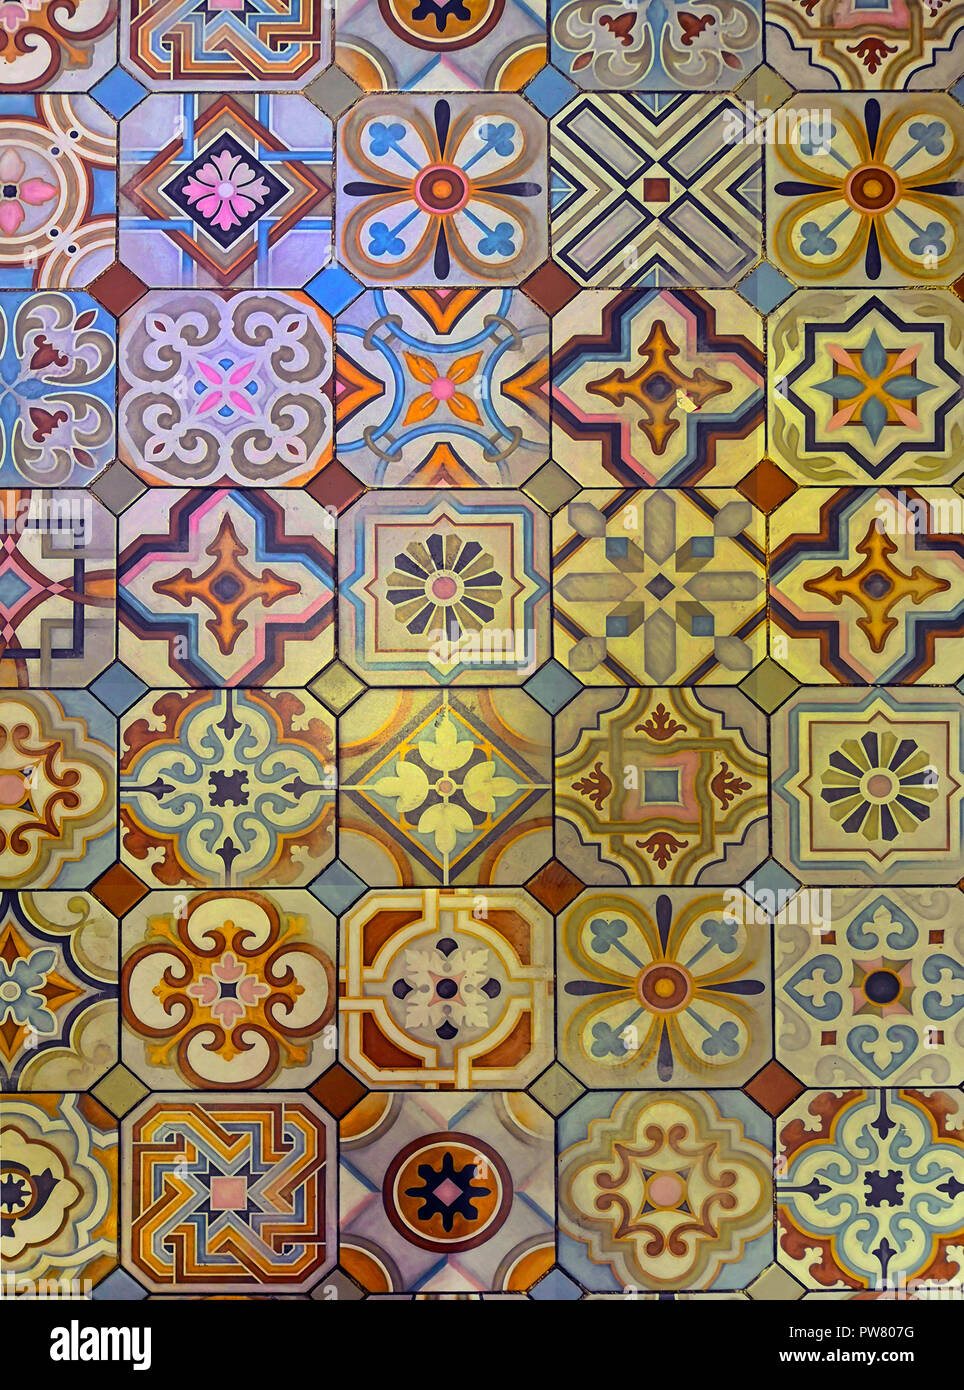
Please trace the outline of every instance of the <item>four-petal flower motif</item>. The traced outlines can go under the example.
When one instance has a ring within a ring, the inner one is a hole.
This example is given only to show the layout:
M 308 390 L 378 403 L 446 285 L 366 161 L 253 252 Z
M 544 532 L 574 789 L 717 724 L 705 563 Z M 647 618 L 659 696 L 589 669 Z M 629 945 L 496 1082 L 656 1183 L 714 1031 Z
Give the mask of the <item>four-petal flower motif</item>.
M 27 168 L 17 149 L 7 148 L 0 155 L 0 232 L 7 236 L 14 236 L 23 223 L 26 215 L 24 206 L 43 206 L 57 196 L 57 187 L 39 177 L 23 178 Z

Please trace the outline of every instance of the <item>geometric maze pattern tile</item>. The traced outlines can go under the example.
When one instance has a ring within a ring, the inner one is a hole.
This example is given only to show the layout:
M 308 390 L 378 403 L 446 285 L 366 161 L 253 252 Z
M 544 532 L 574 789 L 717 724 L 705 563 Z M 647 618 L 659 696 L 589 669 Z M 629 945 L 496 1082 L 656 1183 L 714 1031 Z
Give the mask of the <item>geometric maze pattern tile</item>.
M 156 1370 L 192 1340 L 178 1303 L 414 1301 L 687 1301 L 689 1320 L 786 1301 L 842 1325 L 816 1361 L 852 1357 L 845 1320 L 882 1332 L 878 1300 L 964 1296 L 964 328 L 964 0 L 13 0 L 0 4 L 0 1296 L 136 1301 L 178 1319 L 178 1336 L 155 1340 Z M 739 1366 L 763 1345 L 734 1325 L 702 1345 Z M 259 1337 L 217 1338 L 219 1365 L 275 1347 L 269 1318 Z

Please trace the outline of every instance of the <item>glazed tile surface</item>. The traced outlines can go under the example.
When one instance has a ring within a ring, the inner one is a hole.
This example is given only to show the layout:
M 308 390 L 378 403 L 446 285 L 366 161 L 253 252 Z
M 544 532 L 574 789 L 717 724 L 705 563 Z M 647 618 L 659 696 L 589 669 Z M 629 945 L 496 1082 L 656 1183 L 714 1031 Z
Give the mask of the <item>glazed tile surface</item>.
M 958 1298 L 964 1291 L 964 18 L 959 0 L 634 0 L 21 0 L 0 12 L 0 1253 L 19 1294 L 48 1279 L 93 1300 L 484 1300 L 740 1302 L 902 1297 L 915 1280 Z

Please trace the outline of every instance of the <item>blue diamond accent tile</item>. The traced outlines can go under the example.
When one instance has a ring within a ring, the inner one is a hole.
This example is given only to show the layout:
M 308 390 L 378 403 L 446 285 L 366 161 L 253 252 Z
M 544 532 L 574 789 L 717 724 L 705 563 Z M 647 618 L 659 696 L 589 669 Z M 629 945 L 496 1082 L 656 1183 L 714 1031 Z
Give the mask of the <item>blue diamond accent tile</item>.
M 580 682 L 574 677 L 554 658 L 543 665 L 524 685 L 523 689 L 549 713 L 555 715 L 582 689 Z
M 123 1269 L 118 1268 L 106 1277 L 93 1289 L 90 1297 L 94 1300 L 117 1301 L 139 1301 L 148 1297 L 146 1290 Z
M 336 263 L 331 263 L 320 272 L 306 285 L 306 292 L 329 314 L 333 316 L 341 312 L 361 293 L 364 288 L 355 277 Z
M 562 1269 L 555 1267 L 530 1290 L 529 1298 L 538 1301 L 574 1301 L 582 1298 L 583 1290 Z
M 116 715 L 123 713 L 149 689 L 146 685 L 120 661 L 116 661 L 89 686 L 93 694 Z
M 91 88 L 91 93 L 101 105 L 118 121 L 126 115 L 147 95 L 147 90 L 127 71 L 118 66 L 111 70 L 95 85 Z
M 762 262 L 741 281 L 738 287 L 740 294 L 754 307 L 764 313 L 768 313 L 788 298 L 795 288 L 786 278 L 766 261 Z
M 524 90 L 527 97 L 545 117 L 553 117 L 574 97 L 579 94 L 579 89 L 553 67 L 546 65 L 528 84 Z
M 309 891 L 333 913 L 337 915 L 351 907 L 367 889 L 367 885 L 347 866 L 336 860 L 330 865 L 309 885 Z
M 760 907 L 769 912 L 778 912 L 801 886 L 801 882 L 770 857 L 742 884 L 744 890 Z

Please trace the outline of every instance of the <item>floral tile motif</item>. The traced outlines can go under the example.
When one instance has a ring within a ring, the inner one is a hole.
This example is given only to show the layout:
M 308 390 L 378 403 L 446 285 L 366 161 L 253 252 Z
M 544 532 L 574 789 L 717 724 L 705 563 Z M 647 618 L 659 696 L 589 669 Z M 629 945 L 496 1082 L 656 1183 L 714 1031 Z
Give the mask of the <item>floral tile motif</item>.
M 771 717 L 773 856 L 806 884 L 954 884 L 960 877 L 964 782 L 964 698 L 954 688 L 898 687 L 840 687 L 798 691 Z
M 119 332 L 119 455 L 148 484 L 159 486 L 302 486 L 332 459 L 333 332 L 331 319 L 305 293 L 181 290 L 148 293 L 121 318 Z
M 70 14 L 55 0 L 16 0 L 5 12 L 0 39 L 0 91 L 23 93 L 55 89 L 59 92 L 86 92 L 115 62 L 116 0 L 77 0 Z
M 560 918 L 557 956 L 559 1048 L 561 1062 L 588 1087 L 735 1086 L 752 1077 L 771 1056 L 770 944 L 768 919 L 739 890 L 711 891 L 672 889 L 585 890 Z
M 165 1293 L 300 1292 L 309 1289 L 335 1262 L 334 1122 L 306 1095 L 294 1092 L 261 1097 L 241 1094 L 190 1098 L 176 1093 L 154 1094 L 124 1121 L 124 1183 L 129 1205 L 122 1236 L 123 1265 L 152 1290 Z
M 0 899 L 0 1088 L 4 1091 L 81 1091 L 96 1083 L 115 1063 L 117 1051 L 117 922 L 93 896 L 76 893 L 4 893 Z
M 941 1091 L 849 1089 L 804 1094 L 780 1117 L 777 1127 L 777 1260 L 809 1289 L 878 1289 L 883 1281 L 933 1278 L 961 1288 L 960 1246 L 964 1240 L 964 1135 L 961 1093 Z
M 586 690 L 555 718 L 556 856 L 586 884 L 679 885 L 739 884 L 767 857 L 767 720 L 736 688 L 704 687 L 700 689 Z
M 115 122 L 87 95 L 42 95 L 32 98 L 0 95 L 0 185 L 4 193 L 0 208 L 0 289 L 83 289 L 114 261 L 117 219 L 115 177 L 117 139 Z
M 821 97 L 821 119 L 803 131 L 793 120 L 777 126 L 777 137 L 767 148 L 768 255 L 775 267 L 800 285 L 878 286 L 947 284 L 964 272 L 964 182 L 964 109 L 947 94 Z
M 631 1285 L 658 1291 L 744 1288 L 772 1259 L 772 1123 L 745 1095 L 726 1091 L 604 1091 L 585 1096 L 561 1117 L 559 1127 L 560 1260 L 564 1268 L 594 1292 L 617 1292 Z
M 764 454 L 764 368 L 762 319 L 739 295 L 731 291 L 631 290 L 619 292 L 583 291 L 554 316 L 551 385 L 554 459 L 585 486 L 607 485 L 612 478 L 626 485 L 680 486 L 703 482 L 734 484 L 746 474 L 748 464 Z
M 94 497 L 80 490 L 0 492 L 0 517 L 4 533 L 0 549 L 0 686 L 82 687 L 90 684 L 113 659 L 115 644 L 115 550 L 114 519 Z
M 768 62 L 799 90 L 923 90 L 944 88 L 954 83 L 964 70 L 964 33 L 958 7 L 932 2 L 918 6 L 881 0 L 825 0 L 801 6 L 789 0 L 766 0 Z
M 404 889 L 366 894 L 342 921 L 339 974 L 342 1059 L 372 1087 L 397 1089 L 516 1090 L 528 1084 L 552 1063 L 552 920 L 524 890 L 495 888 L 480 895 L 474 888 L 449 891 Z
M 120 806 L 121 860 L 149 886 L 205 888 L 295 886 L 308 884 L 334 856 L 335 734 L 329 714 L 308 694 L 289 690 L 235 690 L 152 693 L 133 705 L 121 719 Z
M 118 1246 L 118 1183 L 117 1126 L 113 1117 L 89 1094 L 32 1093 L 0 1095 L 0 1147 L 3 1175 L 3 1224 L 0 1238 L 5 1276 L 35 1287 L 42 1281 L 58 1281 L 63 1296 L 81 1298 L 115 1266 Z
M 184 0 L 121 0 L 121 59 L 127 69 L 147 88 L 160 91 L 199 90 L 215 83 L 219 90 L 245 91 L 266 88 L 275 91 L 299 90 L 326 67 L 330 59 L 330 0 L 286 0 L 267 6 L 239 3 L 235 0 L 217 0 L 201 5 Z
M 339 656 L 370 685 L 522 684 L 549 655 L 549 525 L 542 510 L 521 493 L 469 489 L 456 491 L 411 491 L 399 494 L 370 492 L 339 519 Z
M 84 888 L 113 862 L 116 820 L 116 765 L 114 721 L 103 707 L 85 691 L 17 690 L 2 691 L 0 702 L 0 889 Z
M 338 64 L 366 91 L 517 91 L 543 67 L 546 60 L 546 0 L 433 0 L 428 5 L 421 0 L 335 0 L 335 57 Z
M 637 4 L 613 7 L 604 0 L 551 0 L 551 61 L 561 72 L 584 88 L 610 91 L 623 89 L 684 92 L 730 91 L 762 61 L 763 0 L 672 0 L 641 0 Z
M 700 489 L 643 492 L 580 492 L 553 520 L 554 656 L 586 685 L 734 684 L 760 663 L 766 653 L 765 517 L 734 489 Z
M 333 519 L 308 494 L 291 491 L 177 490 L 147 493 L 122 515 L 119 525 L 119 655 L 127 666 L 151 685 L 229 686 L 307 684 L 333 656 Z
M 524 1292 L 552 1266 L 554 1253 L 553 1125 L 550 1117 L 523 1092 L 486 1094 L 447 1092 L 427 1096 L 372 1093 L 342 1120 L 340 1128 L 340 1265 L 368 1292 Z
M 222 891 L 172 896 L 169 892 L 148 894 L 123 921 L 121 1001 L 123 1025 L 122 1051 L 126 1065 L 154 1089 L 246 1090 L 307 1085 L 335 1061 L 335 920 L 308 891 L 296 889 L 266 894 Z
M 956 296 L 944 290 L 870 291 L 799 292 L 767 322 L 771 360 L 768 446 L 773 458 L 791 477 L 805 483 L 869 483 L 875 481 L 909 485 L 953 483 L 961 471 L 960 451 L 964 436 L 964 307 Z
M 771 650 L 785 669 L 802 681 L 881 684 L 954 683 L 964 674 L 960 640 L 964 633 L 964 538 L 961 534 L 962 499 L 953 489 L 877 490 L 811 488 L 798 493 L 771 516 L 769 538 Z
M 339 857 L 365 884 L 379 887 L 517 884 L 527 880 L 552 854 L 551 721 L 549 715 L 521 690 L 460 690 L 456 692 L 368 691 L 340 719 L 339 794 Z
M 579 95 L 550 122 L 552 255 L 555 261 L 581 285 L 602 288 L 635 285 L 711 288 L 731 286 L 759 259 L 762 249 L 762 153 L 755 144 L 726 139 L 736 120 L 743 126 L 743 110 L 727 100 L 707 96 Z
M 114 457 L 115 322 L 97 302 L 86 295 L 44 291 L 31 294 L 5 292 L 0 297 L 0 371 L 4 392 L 0 405 L 0 479 L 6 486 L 86 484 Z
M 362 98 L 340 122 L 337 205 L 337 253 L 346 266 L 370 285 L 466 285 L 517 284 L 546 259 L 548 244 L 544 213 L 547 182 L 545 121 L 517 95 L 487 97 L 395 95 Z
M 303 96 L 289 94 L 179 96 L 157 93 L 144 100 L 121 122 L 119 258 L 148 285 L 161 288 L 275 287 L 300 290 L 327 262 L 330 257 L 332 136 L 331 121 Z
M 964 932 L 961 891 L 957 889 L 836 889 L 823 891 L 817 904 L 805 892 L 789 901 L 775 919 L 776 1055 L 783 1065 L 808 1086 L 897 1084 L 905 1086 L 955 1085 L 964 1080 Z
M 548 378 L 548 317 L 518 290 L 412 290 L 375 290 L 362 295 L 338 317 L 336 365 L 337 456 L 363 482 L 372 486 L 519 486 L 549 455 L 549 422 L 545 395 Z

